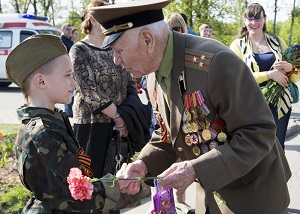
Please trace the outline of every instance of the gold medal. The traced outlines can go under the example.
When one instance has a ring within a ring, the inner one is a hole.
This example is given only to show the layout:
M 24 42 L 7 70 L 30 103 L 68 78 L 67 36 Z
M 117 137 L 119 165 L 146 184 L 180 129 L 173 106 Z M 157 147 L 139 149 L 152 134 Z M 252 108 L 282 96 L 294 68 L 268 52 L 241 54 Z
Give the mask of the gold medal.
M 199 156 L 201 152 L 200 148 L 199 148 L 195 145 L 193 148 L 193 152 L 195 156 Z
M 192 144 L 191 140 L 191 136 L 189 134 L 185 136 L 185 143 L 189 146 L 193 145 Z
M 204 117 L 204 112 L 202 108 L 200 107 L 198 111 L 198 115 L 200 119 L 203 119 Z
M 186 119 L 189 121 L 191 121 L 192 117 L 190 112 L 187 110 L 185 111 L 186 115 Z
M 198 117 L 197 113 L 195 109 L 192 109 L 191 112 L 193 120 L 196 120 Z
M 197 132 L 198 131 L 198 127 L 197 123 L 193 122 L 193 124 L 192 122 L 190 126 L 191 126 L 192 133 L 193 132 Z
M 206 117 L 204 121 L 205 123 L 205 129 L 208 129 L 210 126 L 210 122 Z
M 205 125 L 204 121 L 201 120 L 199 123 L 200 123 L 200 130 L 201 130 L 205 129 Z
M 218 141 L 221 142 L 225 142 L 227 138 L 227 136 L 224 132 L 220 132 L 217 136 Z
M 206 141 L 210 140 L 212 136 L 211 132 L 207 129 L 204 129 L 202 132 L 202 138 Z
M 187 127 L 188 132 L 193 132 L 192 129 L 192 127 L 190 123 L 189 124 L 188 122 Z

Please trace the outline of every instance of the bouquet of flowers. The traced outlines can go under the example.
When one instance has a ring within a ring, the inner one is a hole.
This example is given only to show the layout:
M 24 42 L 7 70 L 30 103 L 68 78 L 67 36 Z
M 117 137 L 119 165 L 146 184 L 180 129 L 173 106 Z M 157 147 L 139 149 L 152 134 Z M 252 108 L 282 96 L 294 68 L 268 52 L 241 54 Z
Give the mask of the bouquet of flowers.
M 283 87 L 274 81 L 273 80 L 269 80 L 266 85 L 262 90 L 262 94 L 263 93 L 265 97 L 267 102 L 275 106 L 277 106 L 279 102 L 278 101 L 279 99 L 286 89 L 286 87 Z M 300 69 L 300 45 L 296 45 L 291 48 L 289 46 L 283 56 L 283 61 L 286 61 L 290 63 L 295 67 L 298 69 Z M 288 77 L 294 73 L 295 72 L 289 72 L 287 75 Z M 296 73 L 298 72 L 297 70 Z

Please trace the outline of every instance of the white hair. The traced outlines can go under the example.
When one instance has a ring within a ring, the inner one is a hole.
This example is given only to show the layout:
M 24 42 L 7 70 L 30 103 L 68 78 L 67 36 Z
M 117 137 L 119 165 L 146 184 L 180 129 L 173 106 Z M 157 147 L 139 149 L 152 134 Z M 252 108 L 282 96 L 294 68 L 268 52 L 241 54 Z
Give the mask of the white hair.
M 156 22 L 146 25 L 131 29 L 130 30 L 130 38 L 132 41 L 136 41 L 140 32 L 143 30 L 147 30 L 151 31 L 154 35 L 155 37 L 159 37 L 163 36 L 168 35 L 168 34 L 170 30 L 168 24 L 163 20 Z

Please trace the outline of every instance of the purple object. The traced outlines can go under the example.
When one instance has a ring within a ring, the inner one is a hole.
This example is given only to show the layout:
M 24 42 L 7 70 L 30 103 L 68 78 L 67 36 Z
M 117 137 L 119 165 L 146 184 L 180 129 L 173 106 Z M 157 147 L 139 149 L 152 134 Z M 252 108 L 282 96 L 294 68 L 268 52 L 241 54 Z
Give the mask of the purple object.
M 150 213 L 155 214 L 177 214 L 176 210 L 175 205 L 173 194 L 173 189 L 171 188 L 163 189 L 161 192 L 158 180 L 155 179 L 154 181 L 154 185 L 156 188 L 156 193 L 153 197 L 154 210 Z

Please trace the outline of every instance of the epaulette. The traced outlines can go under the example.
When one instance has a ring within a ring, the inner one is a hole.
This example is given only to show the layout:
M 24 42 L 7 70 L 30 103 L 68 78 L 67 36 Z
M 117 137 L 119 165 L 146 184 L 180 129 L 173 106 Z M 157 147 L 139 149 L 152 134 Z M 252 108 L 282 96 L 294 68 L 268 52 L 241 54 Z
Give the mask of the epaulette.
M 42 119 L 38 117 L 39 118 L 32 118 L 26 125 L 27 130 L 32 133 L 35 134 L 43 127 L 43 123 Z
M 210 53 L 193 49 L 189 49 L 187 47 L 185 50 L 185 66 L 191 68 L 204 71 L 207 72 L 209 71 L 211 61 L 214 55 L 213 53 Z

